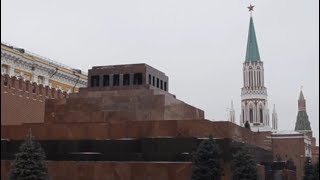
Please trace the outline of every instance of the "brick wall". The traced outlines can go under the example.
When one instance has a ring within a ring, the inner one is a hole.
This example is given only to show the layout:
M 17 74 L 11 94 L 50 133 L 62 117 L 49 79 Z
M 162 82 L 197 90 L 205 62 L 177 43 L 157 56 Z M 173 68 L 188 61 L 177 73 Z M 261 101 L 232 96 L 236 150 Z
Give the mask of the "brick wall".
M 163 163 L 149 162 L 105 162 L 99 161 L 95 162 L 73 161 L 48 161 L 48 168 L 50 176 L 52 180 L 119 180 L 188 180 L 191 175 L 191 163 L 187 162 L 179 163 L 172 163 L 168 162 Z M 7 179 L 10 168 L 10 161 L 5 161 L 1 160 L 1 179 Z
M 272 139 L 272 143 L 273 159 L 276 161 L 279 156 L 283 162 L 291 158 L 294 162 L 296 169 L 297 180 L 301 180 L 303 176 L 304 171 L 303 171 L 305 159 L 305 145 L 304 138 L 299 137 L 301 138 L 284 138 Z
M 47 161 L 49 173 L 52 180 L 122 180 L 190 180 L 192 163 L 190 162 L 116 162 L 98 161 L 94 162 L 76 161 Z M 10 169 L 10 165 L 11 161 L 1 160 L 1 179 L 7 179 Z M 232 176 L 231 164 L 228 162 L 224 162 L 223 167 L 223 175 L 220 180 L 230 180 Z M 258 173 L 259 180 L 264 180 L 264 166 L 257 165 Z M 287 177 L 292 177 L 292 171 L 283 173 L 284 180 L 295 180 Z
M 191 176 L 191 170 L 192 162 L 118 162 L 98 161 L 94 162 L 80 161 L 47 161 L 49 173 L 52 180 L 99 180 L 168 180 L 189 180 Z M 1 160 L 1 179 L 7 179 L 10 169 L 10 165 L 11 161 Z M 232 170 L 229 162 L 226 162 L 223 164 L 224 174 L 221 178 L 221 180 L 230 180 L 232 176 Z M 264 174 L 264 166 L 257 165 L 258 170 L 258 174 L 259 180 L 263 180 L 265 175 Z M 292 179 L 285 179 L 288 180 L 294 180 Z
M 312 158 L 312 163 L 315 164 L 316 164 L 319 158 L 319 146 L 316 146 L 316 139 L 315 137 L 311 137 L 311 146 L 312 156 L 311 160 Z
M 291 170 L 283 170 L 282 172 L 282 176 L 283 180 L 296 180 L 296 172 Z
M 32 83 L 29 81 L 25 81 L 21 79 L 17 79 L 16 77 L 10 77 L 7 75 L 1 75 L 1 125 L 16 125 L 24 123 L 39 123 L 44 122 L 44 116 L 45 100 L 53 98 L 61 99 L 66 98 L 67 94 L 55 89 L 45 86 L 45 87 L 41 84 Z

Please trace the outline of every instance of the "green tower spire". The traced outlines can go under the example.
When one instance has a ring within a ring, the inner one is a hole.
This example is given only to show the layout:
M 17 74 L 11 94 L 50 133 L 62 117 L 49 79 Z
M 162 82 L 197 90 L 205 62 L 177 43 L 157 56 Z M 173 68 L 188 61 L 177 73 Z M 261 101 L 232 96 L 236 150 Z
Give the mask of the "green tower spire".
M 299 100 L 305 100 L 304 97 L 302 90 L 300 91 Z
M 295 131 L 296 131 L 306 132 L 311 131 L 310 121 L 309 123 L 308 116 L 306 110 L 306 101 L 303 94 L 302 90 L 301 89 L 298 101 L 298 113 L 295 127 Z
M 252 16 L 250 16 L 250 20 L 249 29 L 247 45 L 246 53 L 246 57 L 245 61 L 249 62 L 256 61 L 260 61 L 260 58 L 258 46 L 256 37 L 254 25 L 253 21 Z

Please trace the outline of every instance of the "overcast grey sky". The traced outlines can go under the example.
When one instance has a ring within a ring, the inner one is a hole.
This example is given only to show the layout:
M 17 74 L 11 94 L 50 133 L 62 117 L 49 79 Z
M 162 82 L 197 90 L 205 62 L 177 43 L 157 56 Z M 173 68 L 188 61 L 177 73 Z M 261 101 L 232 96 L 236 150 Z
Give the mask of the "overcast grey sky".
M 242 64 L 244 60 L 249 22 L 249 15 L 247 7 L 250 1 L 244 0 L 147 0 L 116 0 L 112 1 L 94 0 L 67 0 L 44 1 L 40 0 L 1 0 L 1 41 L 14 45 L 85 71 L 95 65 L 107 65 L 131 63 L 146 63 L 166 73 L 170 80 L 170 92 L 174 94 L 180 99 L 204 110 L 207 119 L 226 120 L 227 116 L 227 110 L 233 98 L 236 112 L 236 120 L 239 125 L 240 109 L 240 89 L 243 83 L 242 74 Z M 314 0 L 264 0 L 250 2 L 255 6 L 253 15 L 261 59 L 264 63 L 266 87 L 268 91 L 270 113 L 275 103 L 279 120 L 279 129 L 285 130 L 294 129 L 297 112 L 297 102 L 301 84 L 307 101 L 307 111 L 314 133 L 319 143 L 319 10 L 319 0 Z

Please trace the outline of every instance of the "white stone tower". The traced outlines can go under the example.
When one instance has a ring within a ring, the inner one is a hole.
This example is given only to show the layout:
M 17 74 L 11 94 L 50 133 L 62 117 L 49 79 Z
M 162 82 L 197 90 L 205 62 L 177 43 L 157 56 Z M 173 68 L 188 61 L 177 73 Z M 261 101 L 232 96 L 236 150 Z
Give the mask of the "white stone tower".
M 233 104 L 233 101 L 231 101 L 231 105 L 229 113 L 229 121 L 233 123 L 235 123 L 235 112 Z
M 278 128 L 278 118 L 277 113 L 275 108 L 275 104 L 273 107 L 272 120 L 272 128 L 275 130 L 279 129 Z
M 270 129 L 269 120 L 269 113 L 267 97 L 267 89 L 264 85 L 264 70 L 263 63 L 260 58 L 258 46 L 252 16 L 250 16 L 250 20 L 248 38 L 247 45 L 245 62 L 243 64 L 243 86 L 241 89 L 241 116 L 240 125 L 244 126 L 244 125 L 247 120 L 250 124 L 252 130 L 257 129 Z M 253 11 L 253 6 L 250 5 L 249 11 Z

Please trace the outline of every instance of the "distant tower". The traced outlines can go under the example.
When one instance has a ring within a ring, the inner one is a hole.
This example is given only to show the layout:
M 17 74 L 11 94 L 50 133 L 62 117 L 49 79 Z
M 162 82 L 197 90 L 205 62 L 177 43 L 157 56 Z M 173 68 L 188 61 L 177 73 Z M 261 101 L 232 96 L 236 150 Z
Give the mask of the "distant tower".
M 231 105 L 229 113 L 229 119 L 230 117 L 229 121 L 233 123 L 235 123 L 235 112 L 233 104 L 233 101 L 231 101 Z
M 273 107 L 272 120 L 272 128 L 275 130 L 279 129 L 278 128 L 278 118 L 277 113 L 275 108 L 275 104 Z
M 312 132 L 309 120 L 308 121 L 308 116 L 306 110 L 306 101 L 303 94 L 302 89 L 301 89 L 298 101 L 298 113 L 296 122 L 295 127 L 295 131 L 297 131 L 306 134 L 311 134 L 312 137 Z
M 258 46 L 255 31 L 253 20 L 251 14 L 250 18 L 248 38 L 247 45 L 245 62 L 243 64 L 243 86 L 241 89 L 241 114 L 240 125 L 244 126 L 245 122 L 248 121 L 252 127 L 257 126 L 266 126 L 270 128 L 269 121 L 269 112 L 267 98 L 267 89 L 264 85 L 264 72 L 263 63 L 260 58 Z M 253 6 L 251 5 L 248 7 L 250 12 L 253 11 Z

